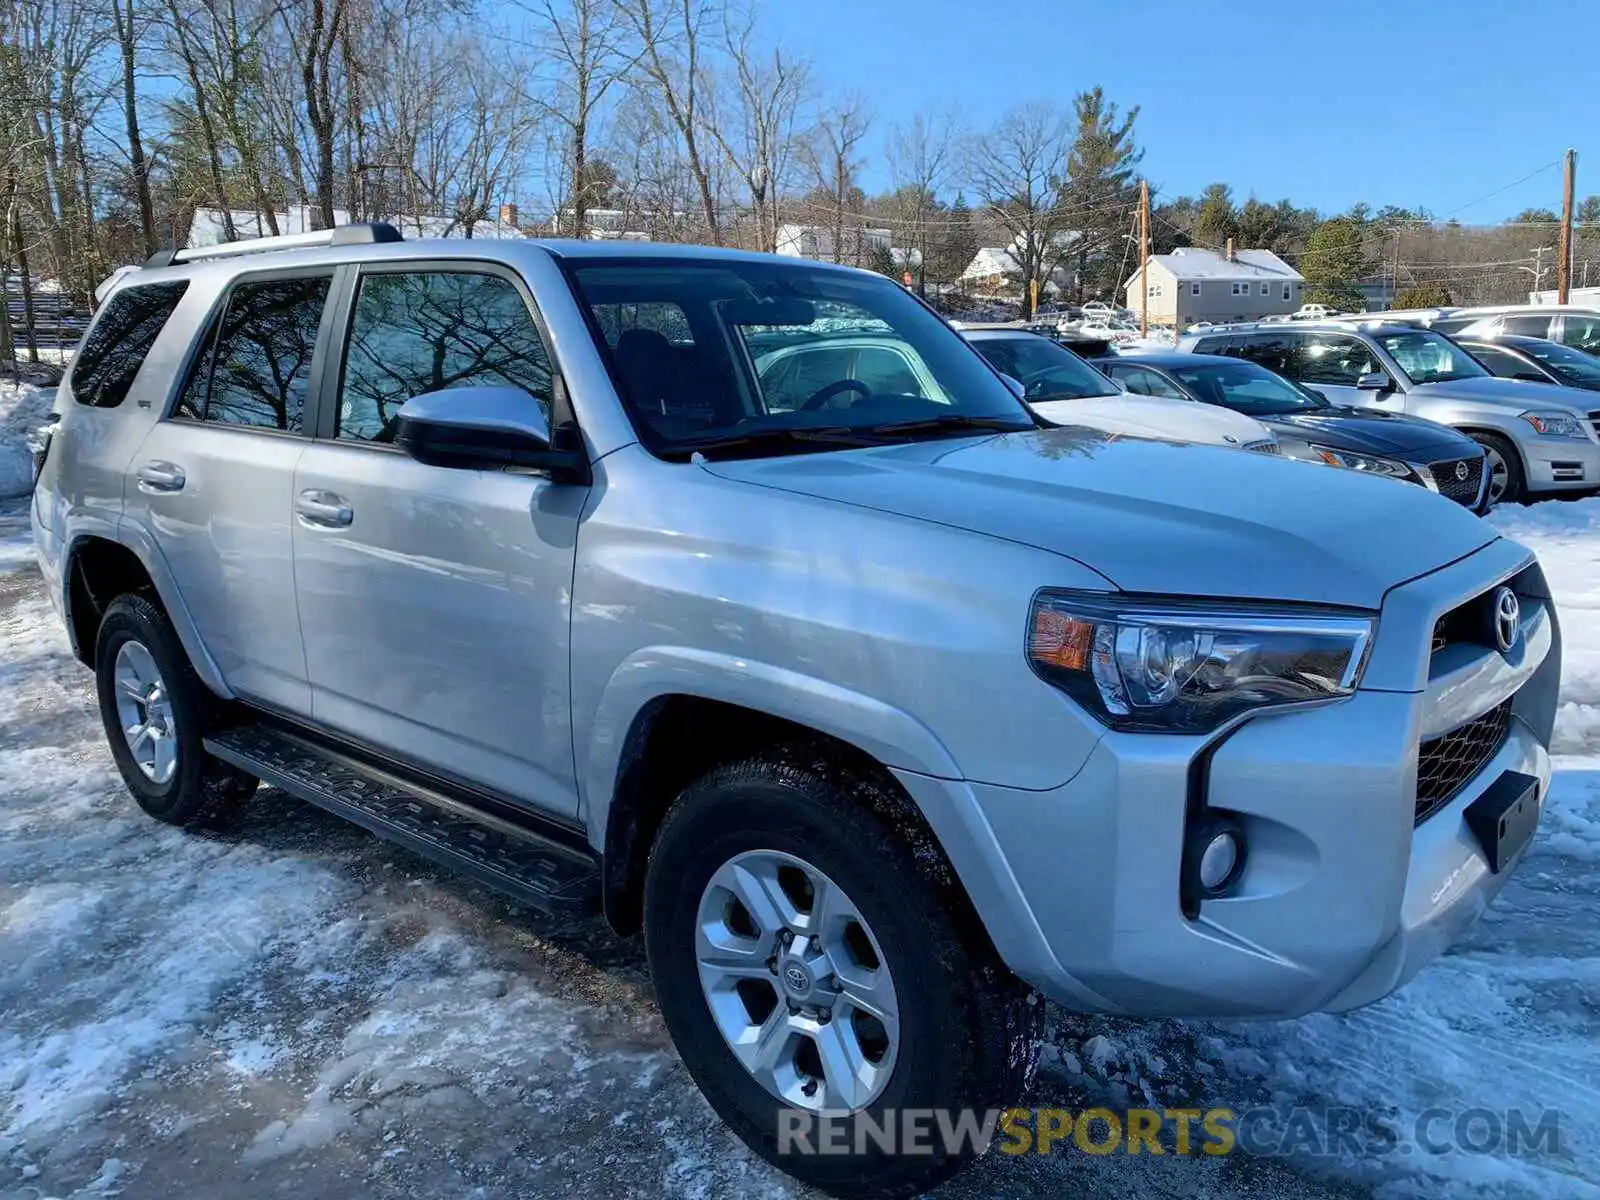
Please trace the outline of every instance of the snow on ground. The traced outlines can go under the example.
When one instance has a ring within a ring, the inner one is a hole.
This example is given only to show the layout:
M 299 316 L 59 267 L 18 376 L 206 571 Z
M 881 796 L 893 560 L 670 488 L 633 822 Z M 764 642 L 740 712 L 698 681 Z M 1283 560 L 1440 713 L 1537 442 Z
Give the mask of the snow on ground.
M 27 431 L 45 420 L 52 410 L 55 393 L 54 387 L 0 378 L 0 498 L 21 495 L 32 487 L 32 457 L 25 443 Z
M 673 1054 L 653 1005 L 638 944 L 615 941 L 598 922 L 562 922 L 529 913 L 270 789 L 259 793 L 241 824 L 224 832 L 180 834 L 141 817 L 121 787 L 103 743 L 88 673 L 75 663 L 25 552 L 25 507 L 0 505 L 0 692 L 10 701 L 0 728 L 0 1198 L 193 1195 L 359 1197 L 779 1197 L 804 1193 L 745 1152 L 709 1111 Z M 1117 1021 L 1056 1014 L 1035 1104 L 1346 1105 L 1379 1112 L 1404 1140 L 1391 1154 L 1360 1159 L 1307 1152 L 1331 1118 L 1313 1112 L 1284 1157 L 988 1159 L 940 1193 L 945 1197 L 1506 1197 L 1600 1197 L 1600 886 L 1593 866 L 1600 857 L 1600 629 L 1588 611 L 1600 604 L 1600 499 L 1497 513 L 1495 525 L 1538 549 L 1563 611 L 1568 656 L 1550 809 L 1530 857 L 1471 937 L 1395 997 L 1360 1013 L 1267 1024 Z M 1402 1152 L 1419 1114 L 1432 1108 L 1560 1114 L 1561 1146 L 1551 1155 Z

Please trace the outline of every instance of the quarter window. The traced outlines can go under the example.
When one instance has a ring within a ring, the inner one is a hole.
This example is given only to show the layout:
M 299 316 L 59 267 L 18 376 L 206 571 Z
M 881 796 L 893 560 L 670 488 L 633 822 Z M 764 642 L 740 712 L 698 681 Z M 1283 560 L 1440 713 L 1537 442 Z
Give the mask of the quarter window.
M 185 386 L 175 415 L 207 422 L 297 432 L 301 430 L 318 330 L 331 280 L 329 274 L 311 277 L 245 280 L 230 291 L 216 340 Z
M 89 331 L 74 358 L 70 390 L 80 404 L 107 408 L 119 406 L 127 395 L 143 361 L 189 286 L 186 280 L 122 288 L 112 298 Z
M 511 282 L 497 275 L 467 272 L 383 273 L 361 276 L 339 395 L 337 437 L 343 440 L 392 442 L 400 408 L 408 399 L 421 394 L 477 385 L 512 386 L 528 392 L 550 416 L 552 365 L 523 296 Z

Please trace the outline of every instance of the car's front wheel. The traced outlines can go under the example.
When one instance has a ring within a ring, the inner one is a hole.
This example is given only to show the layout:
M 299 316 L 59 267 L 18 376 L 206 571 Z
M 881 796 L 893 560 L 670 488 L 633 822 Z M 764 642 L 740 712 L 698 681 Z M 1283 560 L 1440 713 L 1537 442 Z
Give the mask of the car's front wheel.
M 155 818 L 176 825 L 208 824 L 225 816 L 256 789 L 258 781 L 206 753 L 202 737 L 217 720 L 222 704 L 195 675 L 181 642 L 165 613 L 143 597 L 129 594 L 117 598 L 107 607 L 96 642 L 97 690 L 100 710 L 113 757 L 125 782 L 142 809 Z
M 885 783 L 815 765 L 766 758 L 718 768 L 689 788 L 667 816 L 650 858 L 645 895 L 645 943 L 663 1014 L 685 1064 L 719 1115 L 757 1152 L 792 1175 L 837 1195 L 909 1195 L 933 1186 L 985 1148 L 972 1142 L 907 1147 L 908 1122 L 920 1118 L 932 1132 L 938 1109 L 956 1123 L 967 1109 L 977 1117 L 1019 1102 L 1035 1057 L 1040 1006 L 1000 964 L 934 849 L 907 835 L 908 823 L 889 818 Z M 889 1132 L 890 1149 L 859 1133 L 862 1118 Z M 843 1145 L 824 1150 L 824 1118 L 838 1122 Z
M 1487 433 L 1473 433 L 1469 435 L 1484 448 L 1486 457 L 1485 468 L 1489 476 L 1484 502 L 1486 509 L 1502 503 L 1520 503 L 1527 496 L 1526 479 L 1521 458 L 1513 443 L 1503 436 Z

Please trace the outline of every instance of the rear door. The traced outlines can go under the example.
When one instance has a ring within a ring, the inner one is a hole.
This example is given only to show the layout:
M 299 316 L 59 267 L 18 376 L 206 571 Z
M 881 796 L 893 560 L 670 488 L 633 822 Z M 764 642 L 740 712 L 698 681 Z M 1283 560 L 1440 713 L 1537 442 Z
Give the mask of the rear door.
M 526 472 L 445 468 L 418 463 L 393 445 L 398 409 L 412 396 L 478 384 L 515 386 L 550 415 L 553 368 L 526 290 L 514 274 L 492 265 L 453 260 L 432 264 L 409 262 L 364 266 L 347 281 L 339 334 L 343 360 L 329 363 L 316 438 L 301 458 L 294 485 L 294 574 L 317 720 L 391 754 L 557 814 L 574 815 L 577 807 L 568 697 L 570 596 L 578 521 L 588 490 Z
M 333 274 L 332 269 L 244 275 L 231 284 L 196 350 L 172 410 L 154 424 L 132 461 L 125 501 L 129 517 L 145 524 L 168 563 L 202 639 L 228 685 L 241 695 L 302 714 L 310 711 L 310 694 L 293 584 L 290 506 L 295 466 L 306 445 L 304 421 Z

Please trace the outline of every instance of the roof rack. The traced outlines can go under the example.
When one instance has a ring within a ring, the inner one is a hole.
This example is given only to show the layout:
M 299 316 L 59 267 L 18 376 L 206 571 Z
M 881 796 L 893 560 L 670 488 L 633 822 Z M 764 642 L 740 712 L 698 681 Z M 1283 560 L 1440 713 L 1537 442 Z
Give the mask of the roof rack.
M 210 246 L 159 250 L 143 264 L 148 268 L 164 267 L 173 264 L 308 247 L 387 243 L 404 241 L 400 231 L 386 222 L 367 222 L 339 226 L 329 229 L 286 235 L 255 238 L 221 243 Z

